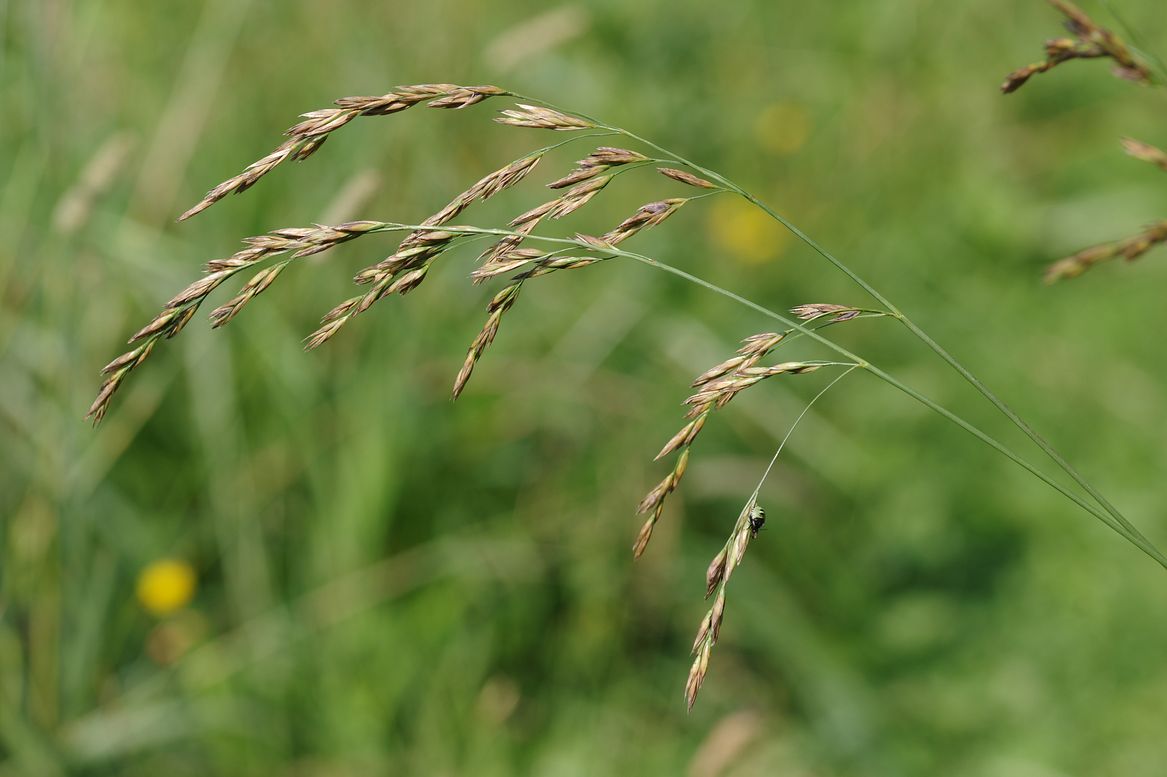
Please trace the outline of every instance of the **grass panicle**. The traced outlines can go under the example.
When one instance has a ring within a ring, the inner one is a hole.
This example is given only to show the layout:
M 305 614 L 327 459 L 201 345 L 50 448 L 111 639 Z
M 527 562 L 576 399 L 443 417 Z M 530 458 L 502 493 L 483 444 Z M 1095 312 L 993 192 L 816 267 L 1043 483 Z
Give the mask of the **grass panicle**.
M 658 172 L 666 177 L 693 187 L 710 190 L 716 190 L 721 188 L 718 185 L 685 171 L 672 168 L 657 168 Z
M 158 315 L 129 340 L 133 348 L 110 362 L 88 416 L 98 423 L 129 374 L 146 360 L 160 339 L 177 335 L 216 288 L 243 271 L 256 270 L 234 297 L 211 312 L 211 326 L 223 326 L 275 281 L 292 261 L 371 233 L 405 233 L 393 254 L 357 272 L 353 281 L 363 290 L 334 306 L 305 341 L 309 350 L 330 341 L 350 320 L 390 294 L 408 294 L 422 284 L 437 259 L 481 238 L 493 238 L 470 277 L 478 284 L 511 275 L 489 301 L 486 322 L 471 344 L 451 391 L 458 398 L 530 279 L 621 258 L 679 277 L 781 323 L 785 329 L 746 337 L 737 353 L 694 379 L 683 426 L 662 448 L 656 458 L 677 454 L 670 472 L 638 503 L 637 514 L 647 515 L 632 548 L 637 558 L 644 553 L 669 495 L 677 489 L 689 466 L 692 446 L 713 413 L 742 392 L 776 375 L 807 375 L 832 366 L 847 369 L 809 401 L 782 442 L 706 574 L 706 597 L 716 595 L 694 642 L 694 662 L 684 692 L 691 708 L 705 677 L 724 617 L 726 585 L 761 526 L 758 493 L 791 433 L 817 399 L 846 375 L 859 368 L 949 419 L 1057 490 L 1167 568 L 1167 558 L 1014 412 L 880 292 L 788 220 L 729 179 L 622 128 L 492 86 L 466 87 L 442 83 L 400 87 L 382 96 L 342 98 L 331 108 L 305 114 L 278 149 L 213 190 L 180 218 L 189 218 L 231 193 L 244 191 L 285 160 L 307 158 L 338 129 L 360 116 L 389 115 L 424 102 L 435 108 L 458 109 L 504 94 L 523 101 L 494 119 L 505 125 L 561 131 L 598 130 L 529 152 L 483 177 L 419 225 L 387 221 L 353 221 L 336 225 L 281 229 L 245 241 L 247 247 L 226 259 L 209 262 L 206 274 L 175 295 Z M 876 308 L 819 303 L 800 305 L 785 313 L 768 308 L 654 257 L 628 250 L 623 245 L 644 230 L 661 225 L 684 205 L 712 194 L 734 194 L 787 228 L 876 300 Z M 968 382 L 1073 479 L 1081 493 L 1064 486 L 988 434 L 829 337 L 822 330 L 837 324 L 870 316 L 898 321 Z M 601 236 L 552 237 L 539 232 L 549 221 L 566 218 L 600 195 L 619 175 L 662 162 L 659 175 L 704 192 L 687 197 L 653 200 Z M 473 204 L 491 198 L 525 180 L 546 154 L 576 138 L 618 135 L 643 151 L 611 146 L 599 146 L 549 185 L 556 196 L 514 218 L 504 228 L 451 224 Z M 1134 77 L 1140 73 L 1120 42 L 1061 0 L 1054 2 L 1071 19 L 1075 57 L 1109 56 Z M 803 360 L 761 364 L 775 349 L 797 336 L 835 353 L 842 361 Z M 1167 225 L 1115 250 L 1131 259 L 1167 238 Z M 1143 145 L 1127 147 L 1131 154 L 1163 166 L 1160 157 Z
M 716 597 L 700 623 L 691 650 L 694 659 L 686 680 L 684 693 L 687 709 L 692 709 L 708 672 L 712 651 L 719 638 L 726 607 L 726 591 L 730 577 L 743 561 L 750 542 L 758 535 L 751 527 L 751 516 L 761 509 L 757 502 L 757 496 L 753 495 L 747 502 L 735 523 L 729 539 L 710 563 L 706 575 L 706 600 L 716 591 Z
M 546 129 L 557 131 L 570 131 L 596 128 L 596 124 L 576 115 L 561 112 L 547 107 L 520 103 L 516 108 L 502 111 L 500 116 L 496 117 L 495 121 L 509 126 Z
M 696 389 L 684 402 L 689 408 L 685 415 L 687 422 L 669 439 L 654 458 L 654 462 L 679 451 L 673 469 L 638 504 L 637 513 L 647 515 L 633 545 L 634 557 L 638 558 L 645 552 L 656 525 L 662 517 L 666 499 L 678 486 L 688 466 L 691 447 L 715 410 L 723 407 L 741 392 L 766 379 L 780 375 L 799 375 L 816 371 L 829 363 L 789 361 L 762 368 L 757 365 L 797 331 L 792 329 L 781 333 L 770 332 L 755 334 L 744 339 L 735 356 L 705 371 L 692 382 L 691 388 Z M 832 316 L 828 324 L 853 318 L 837 319 L 844 312 L 858 309 L 836 306 L 817 306 L 831 309 L 802 317 L 810 319 Z M 793 309 L 799 311 L 816 306 L 803 305 Z

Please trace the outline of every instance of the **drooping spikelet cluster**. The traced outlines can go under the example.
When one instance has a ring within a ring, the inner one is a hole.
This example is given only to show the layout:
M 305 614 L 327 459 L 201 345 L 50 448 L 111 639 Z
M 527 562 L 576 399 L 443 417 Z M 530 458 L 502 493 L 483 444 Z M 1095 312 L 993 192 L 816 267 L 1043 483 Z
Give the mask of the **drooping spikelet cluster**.
M 1000 89 L 1005 93 L 1014 92 L 1022 86 L 1034 75 L 1044 73 L 1065 62 L 1076 59 L 1088 59 L 1107 58 L 1114 62 L 1114 75 L 1138 83 L 1149 84 L 1152 80 L 1150 69 L 1133 55 L 1125 43 L 1111 31 L 1099 25 L 1069 0 L 1050 0 L 1051 4 L 1064 15 L 1066 27 L 1073 37 L 1065 37 L 1048 40 L 1045 45 L 1046 57 L 1043 61 L 1025 66 L 1009 74 Z
M 741 392 L 766 379 L 780 375 L 797 375 L 816 371 L 823 365 L 813 362 L 788 361 L 768 366 L 757 365 L 796 331 L 792 329 L 784 332 L 766 332 L 747 337 L 735 355 L 704 372 L 692 382 L 691 388 L 695 390 L 684 402 L 689 408 L 686 414 L 687 423 L 667 442 L 653 460 L 658 460 L 680 450 L 672 470 L 642 499 L 637 508 L 638 513 L 648 515 L 632 547 L 636 558 L 643 554 L 663 513 L 666 499 L 678 486 L 688 468 L 691 447 L 714 411 L 723 407 Z M 862 313 L 862 309 L 832 304 L 809 304 L 793 308 L 791 312 L 797 317 L 808 322 L 823 321 L 827 325 L 851 320 Z
M 726 543 L 710 563 L 706 572 L 706 600 L 716 591 L 717 595 L 714 602 L 700 623 L 691 651 L 694 658 L 685 686 L 685 697 L 688 708 L 692 709 L 707 673 L 713 648 L 718 640 L 726 606 L 726 588 L 731 575 L 742 562 L 749 544 L 756 537 L 765 520 L 765 514 L 754 494 L 748 501 L 740 514 Z
M 827 365 L 820 362 L 789 361 L 767 366 L 758 366 L 761 361 L 787 340 L 798 335 L 798 330 L 790 329 L 784 332 L 759 333 L 746 338 L 734 356 L 716 365 L 697 377 L 690 386 L 696 391 L 685 400 L 687 423 L 665 444 L 654 461 L 679 451 L 672 470 L 641 501 L 637 512 L 648 515 L 632 548 L 637 558 L 643 554 L 662 515 L 666 499 L 677 488 L 689 465 L 691 447 L 714 411 L 725 406 L 739 393 L 770 377 L 812 373 Z M 717 597 L 702 621 L 692 648 L 694 659 L 685 688 L 686 703 L 691 709 L 707 672 L 712 650 L 717 641 L 725 613 L 726 585 L 734 570 L 741 564 L 750 541 L 756 537 L 765 520 L 765 513 L 758 504 L 756 491 L 747 502 L 724 546 L 709 564 L 706 575 L 706 599 L 717 591 Z M 852 320 L 867 312 L 863 309 L 835 304 L 813 303 L 794 307 L 790 313 L 810 325 L 817 323 L 819 328 Z

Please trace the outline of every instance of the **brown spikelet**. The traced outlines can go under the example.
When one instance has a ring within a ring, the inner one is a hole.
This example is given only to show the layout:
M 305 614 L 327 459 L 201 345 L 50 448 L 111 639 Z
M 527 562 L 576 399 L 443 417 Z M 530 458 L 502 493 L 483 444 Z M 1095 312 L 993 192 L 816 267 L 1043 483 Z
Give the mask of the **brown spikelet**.
M 532 260 L 534 267 L 518 275 L 515 279 L 524 280 L 537 277 L 554 272 L 564 270 L 580 269 L 604 260 L 610 257 L 555 255 L 548 255 Z
M 321 323 L 326 324 L 342 317 L 351 311 L 360 302 L 364 295 L 352 297 L 340 303 L 322 317 Z
M 613 229 L 601 236 L 602 241 L 613 246 L 617 245 L 635 235 L 643 229 L 659 225 L 675 212 L 689 200 L 683 198 L 674 198 L 645 204 L 637 212 Z
M 637 513 L 641 514 L 650 513 L 650 516 L 643 526 L 634 546 L 634 555 L 637 559 L 642 555 L 651 536 L 653 527 L 663 514 L 664 503 L 667 497 L 676 489 L 687 470 L 689 458 L 689 448 L 685 447 L 679 455 L 672 471 L 643 498 L 637 508 Z
M 513 260 L 526 254 L 519 254 L 521 244 L 526 237 L 532 234 L 542 220 L 543 216 L 535 216 L 514 227 L 516 234 L 505 236 L 481 253 L 478 259 L 482 265 L 470 274 L 475 284 L 480 283 L 491 277 L 514 268 Z
M 860 309 L 842 305 L 821 303 L 813 303 L 796 306 L 789 311 L 798 318 L 804 320 L 814 320 L 829 316 L 832 322 L 841 322 L 853 319 L 862 313 Z
M 158 314 L 147 324 L 132 335 L 128 341 L 131 344 L 152 338 L 163 332 L 170 326 L 180 310 L 179 308 L 167 308 Z
M 499 96 L 509 94 L 505 90 L 494 86 L 484 85 L 486 86 L 457 87 L 444 96 L 427 103 L 427 107 L 445 109 L 462 109 L 476 104 L 492 96 Z
M 240 293 L 231 300 L 212 311 L 210 317 L 213 329 L 224 325 L 234 318 L 250 300 L 267 289 L 276 278 L 292 260 L 285 260 L 274 265 L 261 269 L 246 283 Z
M 718 594 L 710 613 L 709 623 L 710 625 L 708 638 L 712 646 L 715 645 L 719 639 L 720 630 L 724 617 L 724 611 L 726 602 L 725 595 L 725 586 L 719 588 Z
M 173 297 L 166 305 L 166 309 L 177 309 L 195 300 L 200 300 L 206 296 L 224 281 L 239 270 L 229 269 L 210 273 L 193 282 Z
M 637 513 L 647 513 L 654 510 L 661 505 L 669 494 L 676 489 L 687 467 L 689 452 L 686 448 L 678 458 L 673 470 L 642 499 L 637 508 Z
M 251 164 L 241 173 L 224 181 L 213 188 L 197 203 L 178 217 L 178 221 L 184 221 L 205 210 L 231 193 L 241 193 L 251 187 L 262 177 L 286 160 L 293 157 L 309 141 L 300 139 L 290 139 L 282 143 L 271 153 Z
M 574 238 L 580 243 L 589 248 L 599 251 L 607 251 L 613 248 L 611 244 L 601 238 L 593 236 L 577 233 Z
M 485 176 L 465 191 L 453 199 L 450 203 L 437 213 L 425 220 L 425 226 L 436 226 L 445 224 L 462 213 L 467 208 L 476 201 L 484 201 L 507 188 L 516 184 L 534 169 L 542 157 L 542 153 L 535 153 L 518 159 Z M 403 245 L 410 245 L 417 233 L 413 233 L 403 241 Z
M 589 168 L 581 168 L 574 170 L 557 180 L 547 184 L 547 188 L 556 189 L 565 188 L 579 183 L 583 181 L 601 174 L 605 168 L 601 167 L 591 167 Z
M 694 420 L 687 424 L 671 438 L 654 458 L 654 462 L 673 452 L 683 446 L 688 444 L 695 435 L 695 431 L 698 421 Z
M 577 167 L 565 176 L 551 183 L 547 184 L 548 188 L 557 189 L 569 187 L 600 174 L 614 167 L 646 161 L 647 157 L 633 151 L 611 147 L 599 147 L 585 158 L 577 162 Z
M 343 316 L 327 321 L 305 339 L 305 350 L 312 350 L 322 345 L 330 339 L 341 327 L 346 319 L 346 317 Z
M 693 187 L 711 190 L 721 188 L 716 184 L 685 171 L 672 168 L 656 168 L 661 175 Z
M 167 339 L 174 337 L 186 326 L 198 310 L 195 305 L 189 305 L 180 309 L 171 324 L 164 333 Z
M 124 377 L 123 373 L 118 373 L 105 379 L 101 385 L 97 395 L 84 417 L 95 425 L 102 421 L 108 409 L 109 404 Z
M 698 694 L 708 671 L 709 660 L 712 646 L 706 638 L 700 646 L 686 681 L 685 694 L 687 709 L 691 711 L 695 703 Z
M 740 392 L 768 378 L 785 374 L 803 374 L 816 371 L 821 368 L 822 364 L 803 362 L 786 362 L 766 367 L 741 367 L 726 376 L 705 384 L 696 392 L 685 400 L 685 404 L 698 408 L 712 402 L 718 407 L 722 407 Z
M 480 283 L 492 277 L 510 272 L 547 256 L 546 252 L 538 249 L 528 248 L 517 248 L 498 253 L 497 248 L 488 249 L 489 256 L 484 264 L 472 271 L 471 277 L 475 283 Z
M 706 576 L 706 581 L 707 585 L 705 597 L 707 599 L 720 584 L 725 577 L 727 557 L 727 549 L 723 548 L 713 559 L 707 569 Z
M 712 625 L 712 608 L 705 615 L 700 623 L 691 647 L 691 655 L 696 655 L 706 641 Z
M 103 419 L 112 398 L 128 374 L 148 358 L 161 335 L 155 334 L 140 345 L 114 359 L 100 371 L 106 376 L 95 399 L 88 410 L 85 417 L 96 425 Z
M 655 525 L 659 519 L 663 509 L 663 505 L 658 505 L 653 514 L 643 524 L 634 542 L 633 549 L 634 559 L 639 559 L 644 553 L 651 538 Z
M 568 190 L 555 201 L 555 205 L 548 210 L 546 215 L 554 219 L 560 219 L 581 208 L 593 199 L 611 180 L 611 175 L 602 175 L 584 181 Z
M 558 198 L 541 204 L 529 210 L 513 219 L 509 222 L 509 226 L 517 228 L 528 224 L 533 221 L 539 221 L 550 213 L 559 204 L 560 200 Z
M 547 108 L 518 103 L 517 109 L 503 110 L 500 116 L 495 118 L 496 122 L 512 126 L 547 129 L 559 131 L 568 131 L 595 128 L 595 124 L 584 119 Z

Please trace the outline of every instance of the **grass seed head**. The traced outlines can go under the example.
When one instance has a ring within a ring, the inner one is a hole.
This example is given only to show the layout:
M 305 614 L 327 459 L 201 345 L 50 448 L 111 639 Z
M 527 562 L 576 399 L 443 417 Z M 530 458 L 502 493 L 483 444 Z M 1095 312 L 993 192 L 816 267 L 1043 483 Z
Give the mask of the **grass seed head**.
M 712 646 L 707 638 L 700 645 L 686 681 L 685 694 L 687 709 L 691 711 L 707 673 Z
M 657 168 L 658 172 L 662 175 L 666 177 L 697 188 L 712 190 L 720 188 L 718 185 L 685 171 L 672 168 Z
M 854 318 L 862 313 L 860 309 L 842 305 L 821 303 L 813 303 L 800 305 L 793 308 L 789 311 L 801 320 L 815 320 L 829 316 L 832 323 L 843 322 Z
M 646 161 L 647 157 L 633 151 L 611 147 L 599 147 L 585 158 L 577 162 L 577 167 L 565 176 L 548 184 L 548 188 L 556 189 L 565 188 L 602 173 L 610 168 L 638 162 Z
M 726 570 L 727 554 L 727 549 L 722 547 L 722 550 L 716 555 L 707 568 L 706 577 L 707 588 L 705 597 L 707 599 L 720 584 L 724 578 Z
M 518 104 L 517 109 L 504 110 L 499 117 L 494 118 L 496 122 L 512 126 L 547 129 L 558 131 L 567 131 L 596 128 L 595 124 L 580 117 L 570 115 L 548 108 L 524 104 Z
M 613 246 L 617 245 L 634 236 L 643 229 L 659 225 L 686 203 L 688 199 L 680 198 L 673 198 L 660 201 L 652 202 L 642 206 L 635 213 L 613 229 L 601 236 L 601 240 Z

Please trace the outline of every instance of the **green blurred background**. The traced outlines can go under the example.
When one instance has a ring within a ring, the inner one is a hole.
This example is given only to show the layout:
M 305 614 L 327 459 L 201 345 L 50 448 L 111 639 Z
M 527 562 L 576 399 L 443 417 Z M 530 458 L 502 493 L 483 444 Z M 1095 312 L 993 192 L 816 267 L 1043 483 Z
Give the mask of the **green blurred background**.
M 532 283 L 456 405 L 447 392 L 492 291 L 466 283 L 474 252 L 447 257 L 417 293 L 382 303 L 317 352 L 300 351 L 320 315 L 351 293 L 350 275 L 392 251 L 391 236 L 371 236 L 292 268 L 228 328 L 211 333 L 202 315 L 135 374 L 98 431 L 81 421 L 107 360 L 206 261 L 271 228 L 353 218 L 422 219 L 487 171 L 560 136 L 492 124 L 501 99 L 455 114 L 424 109 L 350 124 L 317 154 L 179 226 L 173 218 L 216 183 L 270 150 L 297 113 L 416 82 L 499 83 L 627 126 L 739 180 L 854 265 L 1001 393 L 1159 544 L 1164 544 L 1166 256 L 1101 268 L 1078 281 L 1043 289 L 1042 265 L 1088 244 L 1125 235 L 1167 212 L 1163 174 L 1121 155 L 1119 136 L 1166 142 L 1164 94 L 1114 80 L 1103 63 L 1070 63 L 1006 99 L 996 89 L 1007 71 L 1036 59 L 1059 21 L 1039 0 L 855 2 L 473 2 L 9 0 L 0 14 L 0 774 L 346 776 L 375 774 L 1004 775 L 1163 775 L 1167 769 L 1166 573 L 1083 512 L 952 425 L 866 375 L 852 375 L 810 413 L 761 495 L 771 520 L 732 582 L 725 626 L 698 706 L 686 715 L 681 693 L 703 601 L 703 574 L 787 425 L 827 375 L 767 382 L 713 418 L 646 557 L 632 564 L 633 505 L 668 469 L 650 459 L 679 425 L 688 380 L 771 322 L 669 276 L 617 262 Z M 863 304 L 862 294 L 791 237 L 728 199 L 709 198 L 629 244 L 776 308 L 820 301 Z M 982 399 L 891 322 L 863 321 L 834 330 L 839 340 L 1039 460 Z M 626 176 L 562 228 L 596 233 L 677 186 L 646 173 Z M 533 178 L 462 220 L 493 223 L 543 200 L 540 187 L 588 150 L 583 142 L 546 161 Z M 1162 0 L 1120 0 L 1125 14 L 1161 52 L 1167 49 Z M 196 588 L 186 607 L 146 606 L 159 584 L 182 601 L 183 576 L 141 577 L 164 558 L 195 574 Z

